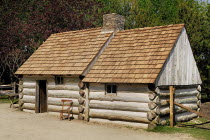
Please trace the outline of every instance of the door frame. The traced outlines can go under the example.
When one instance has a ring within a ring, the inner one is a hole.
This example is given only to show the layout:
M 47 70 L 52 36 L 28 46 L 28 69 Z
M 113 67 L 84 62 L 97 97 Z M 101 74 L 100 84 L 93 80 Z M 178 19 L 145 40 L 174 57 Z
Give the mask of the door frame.
M 47 85 L 47 80 L 36 80 L 36 91 L 35 95 L 36 93 L 35 98 L 36 96 L 35 101 L 35 113 L 41 113 L 48 112 L 48 100 Z M 45 88 L 46 92 L 45 90 L 46 102 L 45 100 L 46 106 L 46 111 L 42 112 L 41 109 L 40 94 L 40 81 L 45 81 L 46 85 Z

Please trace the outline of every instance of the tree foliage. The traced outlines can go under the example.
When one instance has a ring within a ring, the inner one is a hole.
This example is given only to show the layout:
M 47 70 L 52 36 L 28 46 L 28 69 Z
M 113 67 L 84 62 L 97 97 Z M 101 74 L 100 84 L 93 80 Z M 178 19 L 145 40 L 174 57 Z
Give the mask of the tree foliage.
M 16 80 L 14 73 L 19 66 L 44 42 L 52 33 L 65 32 L 65 31 L 82 29 L 95 27 L 101 24 L 102 18 L 103 13 L 99 12 L 99 8 L 101 8 L 102 4 L 96 1 L 92 0 L 52 0 L 43 0 L 45 1 L 37 0 L 20 0 L 16 1 L 12 0 L 4 0 L 0 2 L 0 37 L 0 53 L 1 57 L 0 62 L 1 67 L 0 70 L 0 82 L 10 82 Z M 14 57 L 15 58 L 19 59 L 14 61 Z
M 105 4 L 104 10 L 111 13 L 114 12 L 124 15 L 126 19 L 125 28 L 129 29 L 131 28 L 135 28 L 151 26 L 155 26 L 173 24 L 184 23 L 186 28 L 191 45 L 202 79 L 204 87 L 210 89 L 210 19 L 210 5 L 205 3 L 194 0 L 139 0 L 98 0 Z
M 126 17 L 125 27 L 126 29 L 150 26 L 168 25 L 169 24 L 185 23 L 185 25 L 197 64 L 205 87 L 210 87 L 210 6 L 206 4 L 199 2 L 195 0 L 122 0 L 46 0 L 42 1 L 38 0 L 21 0 L 17 1 L 9 0 L 4 0 L 0 2 L 0 30 L 1 28 L 0 37 L 0 48 L 1 60 L 0 58 L 1 71 L 0 76 L 9 74 L 12 79 L 14 76 L 14 72 L 31 54 L 35 50 L 53 33 L 96 27 L 102 25 L 102 15 L 105 13 L 118 13 Z M 19 56 L 17 61 L 12 60 L 14 53 Z M 5 57 L 8 62 L 8 65 L 5 64 Z M 2 83 L 2 79 L 6 79 L 0 77 Z M 6 69 L 8 71 L 2 71 Z

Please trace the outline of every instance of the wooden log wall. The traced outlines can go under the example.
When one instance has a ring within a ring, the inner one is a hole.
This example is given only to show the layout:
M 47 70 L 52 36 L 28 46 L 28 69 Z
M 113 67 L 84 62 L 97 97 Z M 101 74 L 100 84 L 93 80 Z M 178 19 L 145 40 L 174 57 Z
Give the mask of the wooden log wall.
M 73 101 L 73 107 L 72 112 L 74 115 L 78 115 L 79 114 L 78 109 L 79 104 L 78 100 L 79 96 L 79 90 L 78 86 L 79 78 L 69 77 L 64 77 L 64 84 L 62 85 L 56 85 L 54 79 L 49 79 L 48 82 L 48 102 L 48 112 L 51 113 L 51 112 L 56 113 L 56 112 L 59 113 L 62 107 L 61 99 L 68 99 Z
M 85 112 L 87 112 L 85 108 L 87 107 L 84 107 L 88 105 L 87 101 L 88 103 L 88 100 L 86 100 L 86 97 L 88 93 L 87 87 L 81 80 L 78 84 L 79 90 L 79 96 L 78 100 L 79 104 L 78 111 L 79 112 L 78 117 L 79 120 L 84 120 L 86 118 L 87 121 L 88 119 L 87 120 L 88 116 L 85 116 Z
M 199 84 L 198 86 L 194 85 L 196 86 L 175 87 L 174 102 L 179 103 L 196 111 L 199 110 L 200 110 L 201 100 L 201 95 L 200 90 L 201 92 L 201 87 Z M 169 102 L 166 101 L 169 100 L 169 90 L 168 88 L 158 87 L 156 90 L 160 98 L 160 124 L 164 125 L 168 122 L 167 121 L 169 118 L 170 109 L 169 108 Z M 174 110 L 175 116 L 175 121 L 177 122 L 184 121 L 188 121 L 196 117 L 197 117 L 197 115 L 193 113 L 191 113 L 181 107 L 175 106 Z
M 23 103 L 23 99 L 22 101 L 23 95 L 23 81 L 21 78 L 19 81 L 18 91 L 19 95 L 19 110 L 21 110 L 22 112 L 23 108 L 22 110 Z
M 127 125 L 143 128 L 147 129 L 148 128 L 150 129 L 155 127 L 159 122 L 159 118 L 158 114 L 160 113 L 160 109 L 157 105 L 161 103 L 160 102 L 159 98 L 156 93 L 149 90 L 147 85 L 145 84 L 117 84 L 117 94 L 106 94 L 105 91 L 105 85 L 103 84 L 94 83 L 90 83 L 89 88 L 89 102 L 88 100 L 89 108 L 89 113 L 90 121 L 95 122 L 102 122 L 118 124 Z
M 36 90 L 36 80 L 47 80 L 47 94 L 48 98 L 47 102 L 48 106 L 48 112 L 51 113 L 59 113 L 61 109 L 62 106 L 61 99 L 68 99 L 73 100 L 73 108 L 72 112 L 77 115 L 79 114 L 78 109 L 79 104 L 78 99 L 80 97 L 79 94 L 79 90 L 78 86 L 79 78 L 69 77 L 64 77 L 64 84 L 62 85 L 56 85 L 54 79 L 54 77 L 28 77 L 22 79 L 24 80 L 19 83 L 22 86 L 19 86 L 19 92 L 21 93 L 20 100 L 21 108 L 23 111 L 30 112 L 35 110 Z

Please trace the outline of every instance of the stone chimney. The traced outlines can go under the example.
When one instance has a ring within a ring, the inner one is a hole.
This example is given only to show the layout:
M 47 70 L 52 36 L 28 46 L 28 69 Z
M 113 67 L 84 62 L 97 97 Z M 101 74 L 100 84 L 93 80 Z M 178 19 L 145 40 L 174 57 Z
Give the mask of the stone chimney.
M 125 18 L 121 15 L 119 15 L 115 13 L 113 13 L 109 14 L 103 15 L 103 25 L 102 32 L 105 33 L 112 32 L 116 32 L 122 30 L 124 30 L 124 26 Z

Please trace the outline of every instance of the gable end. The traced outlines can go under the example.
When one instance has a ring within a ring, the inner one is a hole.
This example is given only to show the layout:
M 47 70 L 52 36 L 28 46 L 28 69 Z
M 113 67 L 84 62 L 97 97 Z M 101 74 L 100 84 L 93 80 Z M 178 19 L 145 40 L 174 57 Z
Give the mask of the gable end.
M 201 84 L 202 82 L 200 76 L 193 54 L 187 34 L 185 28 L 183 28 L 178 38 L 176 43 L 164 65 L 156 80 L 156 86 L 178 85 L 194 85 Z

